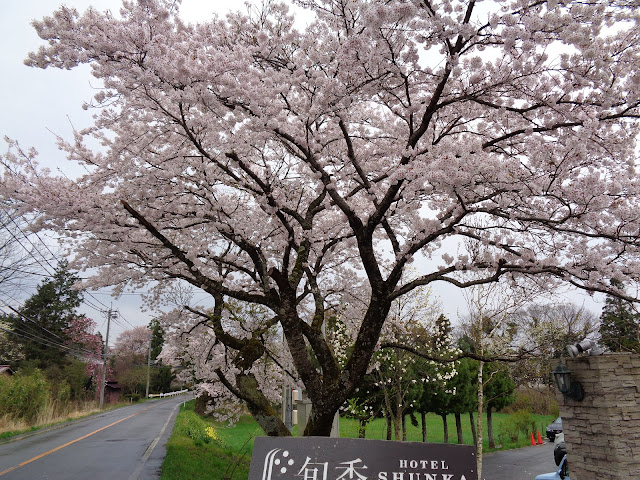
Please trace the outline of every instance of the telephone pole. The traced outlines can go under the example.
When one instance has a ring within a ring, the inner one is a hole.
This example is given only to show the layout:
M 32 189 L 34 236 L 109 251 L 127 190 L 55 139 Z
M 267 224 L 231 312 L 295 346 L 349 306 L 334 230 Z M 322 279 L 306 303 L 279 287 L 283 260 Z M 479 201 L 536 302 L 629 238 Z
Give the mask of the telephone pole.
M 153 330 L 150 334 L 148 349 L 148 359 L 147 370 L 146 389 L 145 398 L 149 398 L 150 375 L 151 357 L 151 350 L 153 334 Z
M 101 377 L 100 388 L 99 404 L 99 408 L 103 408 L 104 399 L 104 395 L 106 380 L 106 374 L 108 355 L 108 344 L 109 338 L 110 322 L 112 318 L 116 313 L 109 309 L 107 313 L 107 327 L 106 336 L 103 353 L 103 364 Z

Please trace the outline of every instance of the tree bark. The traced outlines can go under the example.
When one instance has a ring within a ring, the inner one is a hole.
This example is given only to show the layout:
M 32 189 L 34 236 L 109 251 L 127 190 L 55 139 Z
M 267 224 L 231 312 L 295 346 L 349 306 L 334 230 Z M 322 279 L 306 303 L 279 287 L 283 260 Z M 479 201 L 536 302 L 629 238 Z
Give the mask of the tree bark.
M 392 438 L 392 421 L 390 415 L 388 415 L 384 418 L 386 418 L 387 426 L 387 431 L 386 440 L 391 440 Z
M 475 420 L 473 411 L 469 411 L 469 416 L 471 429 L 474 445 L 478 446 L 477 445 L 477 437 Z
M 291 432 L 287 428 L 281 418 L 280 412 L 275 410 L 272 405 L 262 392 L 255 377 L 251 374 L 237 374 L 236 379 L 237 391 L 239 395 L 246 403 L 248 410 L 263 430 L 267 436 L 291 436 Z M 217 370 L 219 377 L 223 382 L 229 388 L 228 384 L 219 370 Z
M 427 432 L 426 417 L 426 413 L 422 412 L 421 411 L 422 435 L 422 440 L 425 444 L 427 441 Z
M 213 403 L 214 398 L 210 396 L 207 392 L 203 392 L 200 396 L 196 397 L 195 401 L 194 410 L 197 414 L 203 416 L 207 416 L 207 409 L 210 403 Z
M 484 362 L 480 361 L 478 365 L 478 402 L 477 433 L 476 454 L 477 464 L 478 478 L 482 478 L 483 454 L 483 442 L 482 427 L 483 403 L 484 399 L 483 394 L 483 370 Z
M 406 420 L 406 416 L 403 412 L 402 417 L 402 441 L 406 441 L 407 439 L 407 431 Z
M 447 415 L 445 414 L 441 414 L 441 417 L 443 421 L 444 442 L 445 443 L 449 443 L 449 439 L 448 424 Z
M 366 436 L 366 433 L 367 421 L 362 419 L 360 419 L 359 423 L 358 438 L 362 438 L 363 440 Z
M 496 446 L 494 438 L 492 420 L 492 409 L 491 405 L 487 405 L 486 411 L 487 417 L 487 428 L 489 447 L 491 448 L 495 448 Z
M 458 444 L 464 444 L 463 434 L 462 427 L 461 418 L 461 414 L 459 413 L 455 413 L 455 419 L 457 435 L 457 440 Z

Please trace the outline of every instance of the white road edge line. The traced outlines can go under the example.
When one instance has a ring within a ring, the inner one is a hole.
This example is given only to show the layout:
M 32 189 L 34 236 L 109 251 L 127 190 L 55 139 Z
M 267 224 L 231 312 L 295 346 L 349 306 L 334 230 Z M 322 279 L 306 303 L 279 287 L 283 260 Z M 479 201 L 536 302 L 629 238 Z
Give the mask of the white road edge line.
M 135 470 L 129 478 L 129 480 L 138 480 L 139 477 L 148 459 L 157 445 L 160 439 L 164 433 L 174 414 L 176 410 L 182 403 L 182 402 L 176 405 L 171 412 L 159 433 L 153 441 L 149 446 L 143 455 L 141 460 Z

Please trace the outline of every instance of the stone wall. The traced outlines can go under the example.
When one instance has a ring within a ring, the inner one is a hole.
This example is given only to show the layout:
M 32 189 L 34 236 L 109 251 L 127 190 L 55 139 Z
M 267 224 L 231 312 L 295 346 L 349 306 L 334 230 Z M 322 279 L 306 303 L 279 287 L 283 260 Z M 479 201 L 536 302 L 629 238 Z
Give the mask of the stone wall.
M 583 385 L 585 396 L 581 402 L 563 398 L 562 394 L 558 393 L 558 398 L 567 448 L 571 480 L 619 480 L 640 479 L 640 355 L 623 353 L 610 353 L 600 356 L 583 356 L 566 360 L 566 365 L 572 373 L 572 380 L 577 380 Z

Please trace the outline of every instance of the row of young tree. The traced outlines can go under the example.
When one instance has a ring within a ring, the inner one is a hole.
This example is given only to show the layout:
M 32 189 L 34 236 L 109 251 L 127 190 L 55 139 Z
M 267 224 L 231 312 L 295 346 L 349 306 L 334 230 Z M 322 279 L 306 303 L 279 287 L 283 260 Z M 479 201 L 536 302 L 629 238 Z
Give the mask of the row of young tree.
M 415 426 L 420 424 L 424 443 L 428 440 L 426 417 L 427 413 L 435 413 L 442 418 L 445 444 L 449 442 L 448 416 L 453 413 L 455 420 L 455 429 L 458 443 L 463 443 L 462 416 L 468 414 L 475 444 L 477 440 L 475 415 L 478 411 L 478 381 L 479 361 L 470 358 L 444 363 L 426 359 L 402 349 L 390 347 L 377 352 L 374 358 L 374 367 L 364 380 L 356 395 L 350 398 L 341 411 L 345 416 L 357 419 L 360 423 L 359 436 L 365 438 L 367 423 L 376 418 L 384 417 L 387 422 L 387 439 L 406 440 L 407 416 Z M 515 402 L 515 386 L 512 373 L 506 365 L 494 362 L 486 365 L 483 388 L 490 448 L 496 446 L 493 431 L 492 413 Z M 419 325 L 403 334 L 416 342 L 430 347 L 429 351 L 445 358 L 449 355 L 472 350 L 473 346 L 465 334 L 454 341 L 449 320 L 441 314 L 436 321 L 436 334 L 426 332 Z

